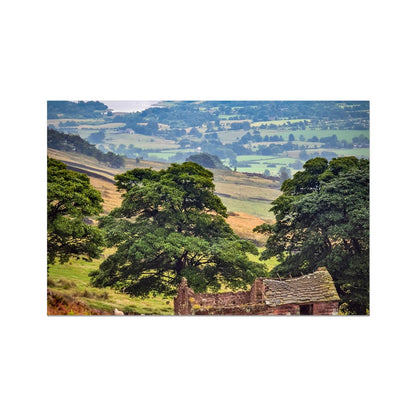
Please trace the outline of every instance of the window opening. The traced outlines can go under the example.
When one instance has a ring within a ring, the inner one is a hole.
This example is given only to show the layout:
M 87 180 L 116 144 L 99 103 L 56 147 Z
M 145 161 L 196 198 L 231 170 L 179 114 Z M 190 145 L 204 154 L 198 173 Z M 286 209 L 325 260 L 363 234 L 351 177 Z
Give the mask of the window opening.
M 313 304 L 307 304 L 305 305 L 300 305 L 300 315 L 313 315 Z

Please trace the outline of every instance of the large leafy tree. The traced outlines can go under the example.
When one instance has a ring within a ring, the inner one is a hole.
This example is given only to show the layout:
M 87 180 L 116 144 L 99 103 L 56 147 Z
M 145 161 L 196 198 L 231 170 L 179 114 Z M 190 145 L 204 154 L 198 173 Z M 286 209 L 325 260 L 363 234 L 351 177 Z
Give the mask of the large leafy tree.
M 88 224 L 88 217 L 98 215 L 102 210 L 102 199 L 100 193 L 92 187 L 87 175 L 68 170 L 66 165 L 60 161 L 48 157 L 47 164 L 47 240 L 48 264 L 53 264 L 57 259 L 61 263 L 65 263 L 72 257 L 80 257 L 90 260 L 99 256 L 104 245 L 103 233 L 95 226 Z
M 265 250 L 262 255 L 264 259 L 278 257 L 279 263 L 271 273 L 275 275 L 297 275 L 309 273 L 321 266 L 326 266 L 334 278 L 342 302 L 341 307 L 346 313 L 357 314 L 367 314 L 369 306 L 369 160 L 352 157 L 333 158 L 330 162 L 322 158 L 311 159 L 304 164 L 304 169 L 296 173 L 293 178 L 285 181 L 282 186 L 283 194 L 274 201 L 272 210 L 276 218 L 275 224 L 259 226 L 255 230 L 269 235 Z
M 244 288 L 258 276 L 266 272 L 260 264 L 248 260 L 246 252 L 256 253 L 257 249 L 252 243 L 242 240 L 236 236 L 225 220 L 226 208 L 214 193 L 213 174 L 198 164 L 191 162 L 186 162 L 180 165 L 174 164 L 165 170 L 135 169 L 116 176 L 116 185 L 120 191 L 125 191 L 121 207 L 114 209 L 108 216 L 101 218 L 100 225 L 105 229 L 108 245 L 116 248 L 115 253 L 109 256 L 100 266 L 99 270 L 91 273 L 93 285 L 101 287 L 110 286 L 135 296 L 144 296 L 157 293 L 171 295 L 175 293 L 182 277 L 186 277 L 190 286 L 196 291 L 217 290 L 223 285 L 232 289 Z

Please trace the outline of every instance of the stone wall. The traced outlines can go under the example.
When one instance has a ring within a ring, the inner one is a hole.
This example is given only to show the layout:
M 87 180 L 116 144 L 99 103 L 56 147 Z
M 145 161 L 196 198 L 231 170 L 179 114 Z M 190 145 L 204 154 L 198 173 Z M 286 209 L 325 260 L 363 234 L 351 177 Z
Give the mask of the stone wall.
M 264 286 L 261 279 L 257 279 L 254 283 L 250 291 L 231 292 L 221 293 L 196 293 L 190 288 L 187 285 L 186 279 L 183 279 L 179 287 L 177 296 L 174 300 L 174 311 L 175 315 L 262 315 L 273 314 L 269 307 L 264 302 Z M 281 314 L 286 314 L 283 309 Z
M 231 292 L 221 293 L 195 293 L 187 284 L 186 279 L 183 279 L 179 287 L 177 296 L 174 300 L 174 311 L 175 315 L 300 315 L 300 304 L 287 304 L 275 306 L 267 305 L 265 301 L 265 288 L 262 279 L 257 279 L 254 283 L 250 291 Z M 313 315 L 338 315 L 339 302 L 335 301 L 327 302 L 313 302 Z
M 227 315 L 239 315 L 237 316 L 246 315 L 267 315 L 268 307 L 264 304 L 244 304 L 244 305 L 213 307 L 208 306 L 204 307 L 200 307 L 196 306 L 192 309 L 192 315 L 211 315 L 216 316 Z
M 213 314 L 217 315 L 230 314 L 248 314 L 248 312 L 244 313 L 244 308 L 240 307 L 250 304 L 251 291 L 247 291 L 218 293 L 195 293 L 192 289 L 187 286 L 186 279 L 183 279 L 179 287 L 177 296 L 174 300 L 174 312 L 176 315 L 205 314 Z
M 252 287 L 250 291 L 250 302 L 254 304 L 259 303 L 263 303 L 265 299 L 265 287 L 263 283 L 262 279 L 256 279 L 254 282 Z
M 209 293 L 193 294 L 191 300 L 193 307 L 218 307 L 231 306 L 242 305 L 250 303 L 250 292 L 244 292 L 242 291 L 233 293 L 232 292 L 220 293 Z
M 191 315 L 191 305 L 189 299 L 193 292 L 187 285 L 186 279 L 183 279 L 178 289 L 177 295 L 174 299 L 174 315 Z

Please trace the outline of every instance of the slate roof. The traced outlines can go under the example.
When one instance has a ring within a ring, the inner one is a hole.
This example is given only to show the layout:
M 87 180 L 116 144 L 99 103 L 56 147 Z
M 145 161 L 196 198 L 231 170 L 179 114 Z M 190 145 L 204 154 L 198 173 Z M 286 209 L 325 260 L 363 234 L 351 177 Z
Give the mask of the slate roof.
M 305 304 L 314 302 L 331 301 L 339 301 L 340 299 L 331 276 L 324 266 L 311 274 L 299 277 L 282 280 L 272 279 L 264 279 L 263 282 L 265 289 L 265 301 L 266 305 L 275 306 L 286 304 Z

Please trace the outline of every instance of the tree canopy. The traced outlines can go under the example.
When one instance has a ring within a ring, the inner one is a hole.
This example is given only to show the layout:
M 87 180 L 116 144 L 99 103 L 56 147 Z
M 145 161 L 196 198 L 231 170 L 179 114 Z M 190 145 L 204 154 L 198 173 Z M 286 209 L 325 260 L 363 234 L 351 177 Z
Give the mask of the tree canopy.
M 200 154 L 195 154 L 188 157 L 186 161 L 189 161 L 197 163 L 202 166 L 209 169 L 213 169 L 230 170 L 230 168 L 226 167 L 221 161 L 218 156 L 209 154 L 207 153 L 198 153 Z
M 51 148 L 64 151 L 75 152 L 81 153 L 96 158 L 98 161 L 106 163 L 110 166 L 116 168 L 124 167 L 124 160 L 122 156 L 109 152 L 105 153 L 97 149 L 94 145 L 83 139 L 78 135 L 66 134 L 53 129 L 47 129 L 47 144 L 48 148 Z
M 100 193 L 91 186 L 87 175 L 68 170 L 65 164 L 57 160 L 48 157 L 47 163 L 48 167 L 47 176 L 47 218 L 48 236 L 47 240 L 48 264 L 53 264 L 57 259 L 62 263 L 67 262 L 72 256 L 85 258 L 89 260 L 97 258 L 102 251 L 101 247 L 105 244 L 102 233 L 98 228 L 87 223 L 86 218 L 97 215 L 102 211 L 102 199 Z
M 328 161 L 322 158 L 311 159 L 304 164 L 304 170 L 297 172 L 292 179 L 285 180 L 281 188 L 284 193 L 274 201 L 272 210 L 276 218 L 276 224 L 259 226 L 255 230 L 269 235 L 262 258 L 266 259 L 276 256 L 280 262 L 271 273 L 277 276 L 291 274 L 295 276 L 309 273 L 322 266 L 326 266 L 333 277 L 341 298 L 341 310 L 353 314 L 367 314 L 369 306 L 369 160 L 352 157 L 341 157 Z
M 223 285 L 232 289 L 243 288 L 252 283 L 255 278 L 265 273 L 263 266 L 248 259 L 246 252 L 257 253 L 257 249 L 252 243 L 242 240 L 236 236 L 225 220 L 226 208 L 214 193 L 213 174 L 201 166 L 193 162 L 186 162 L 180 165 L 174 164 L 164 170 L 156 171 L 149 169 L 133 169 L 115 177 L 118 190 L 124 191 L 122 205 L 100 220 L 100 226 L 105 230 L 108 245 L 115 247 L 116 251 L 105 260 L 97 271 L 91 273 L 92 283 L 96 286 L 103 287 L 110 286 L 134 296 L 145 296 L 158 293 L 169 295 L 175 294 L 182 277 L 186 277 L 190 286 L 196 291 L 217 290 Z

